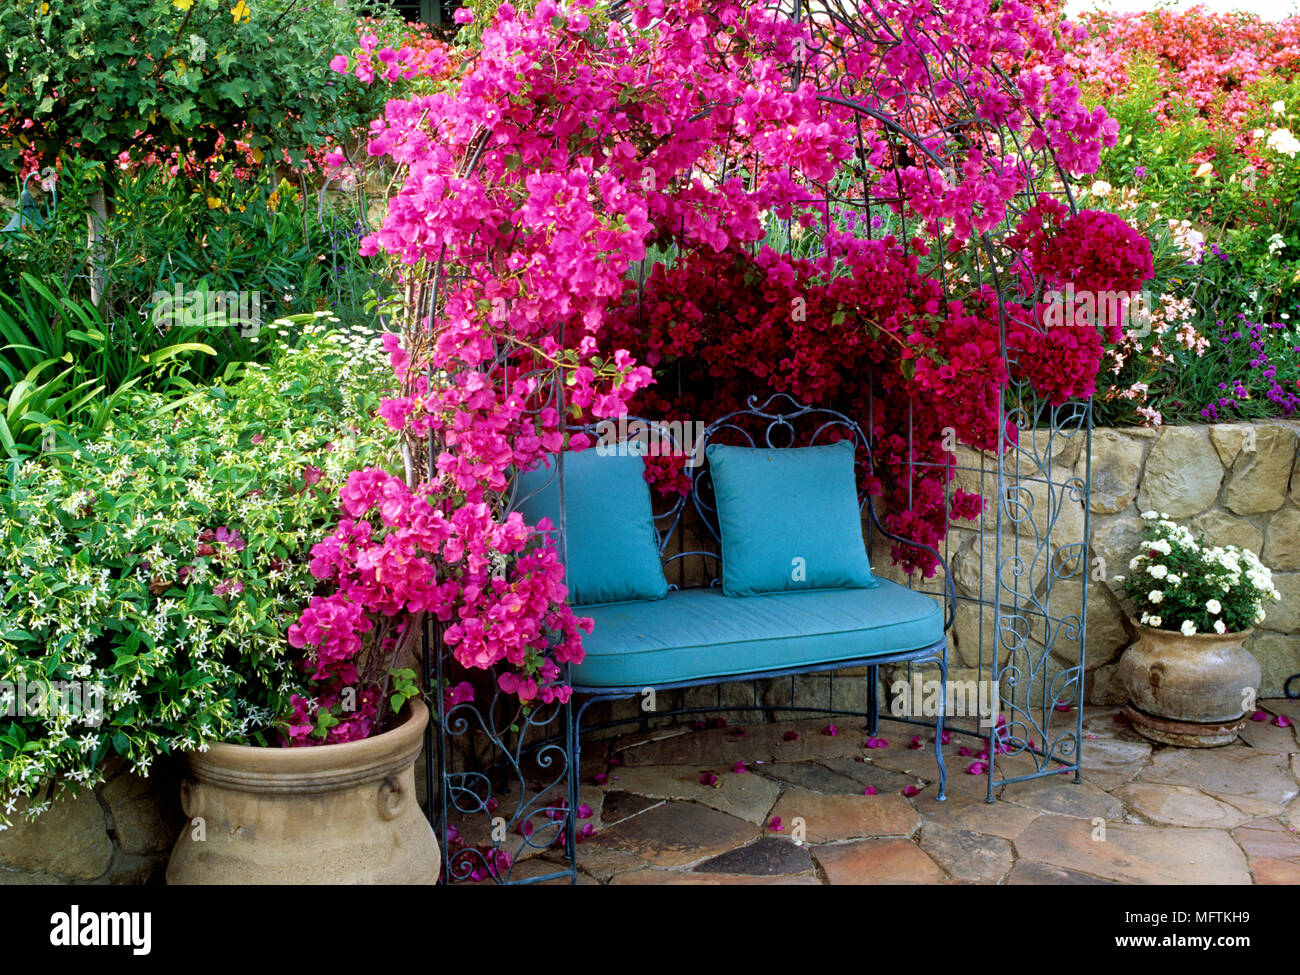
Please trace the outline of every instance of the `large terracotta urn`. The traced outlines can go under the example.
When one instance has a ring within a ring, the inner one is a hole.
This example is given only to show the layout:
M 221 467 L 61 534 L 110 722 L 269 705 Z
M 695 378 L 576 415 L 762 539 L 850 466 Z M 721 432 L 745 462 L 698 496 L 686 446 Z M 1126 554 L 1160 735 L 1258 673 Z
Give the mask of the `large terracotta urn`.
M 182 805 L 188 821 L 172 852 L 166 875 L 169 884 L 433 884 L 439 875 L 440 855 L 434 834 L 416 800 L 414 771 L 429 713 L 422 701 L 412 700 L 400 725 L 374 738 L 313 747 L 281 748 L 219 744 L 189 755 L 189 777 L 182 787 Z
M 1242 645 L 1253 631 L 1221 634 L 1207 633 L 1186 636 L 1177 631 L 1148 628 L 1132 620 L 1138 638 L 1121 656 L 1116 676 L 1128 695 L 1127 710 L 1136 731 L 1149 739 L 1166 744 L 1195 747 L 1211 747 L 1234 742 L 1247 717 L 1245 709 L 1258 690 L 1262 673 L 1257 660 Z

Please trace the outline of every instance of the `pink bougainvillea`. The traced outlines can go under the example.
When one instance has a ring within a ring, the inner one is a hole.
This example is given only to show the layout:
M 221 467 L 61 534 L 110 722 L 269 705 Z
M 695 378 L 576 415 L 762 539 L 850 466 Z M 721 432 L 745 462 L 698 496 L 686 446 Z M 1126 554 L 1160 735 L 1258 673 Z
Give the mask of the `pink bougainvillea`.
M 816 45 L 808 27 L 764 5 L 632 0 L 626 21 L 610 21 L 592 0 L 541 0 L 530 13 L 503 3 L 452 81 L 431 92 L 391 101 L 371 127 L 367 151 L 399 168 L 383 225 L 363 241 L 364 253 L 387 253 L 408 292 L 402 334 L 386 340 L 400 388 L 380 412 L 404 437 L 407 477 L 359 470 L 348 480 L 339 528 L 315 548 L 312 569 L 332 590 L 308 606 L 293 635 L 333 694 L 349 678 L 348 655 L 393 640 L 390 621 L 431 615 L 445 624 L 445 642 L 462 668 L 495 672 L 495 689 L 528 705 L 566 699 L 562 668 L 581 659 L 582 622 L 571 613 L 549 524 L 528 525 L 508 510 L 512 471 L 531 469 L 557 450 L 589 445 L 564 424 L 640 412 L 699 416 L 765 388 L 863 413 L 867 395 L 876 394 L 875 475 L 912 469 L 916 460 L 939 460 L 940 429 L 950 424 L 977 447 L 998 444 L 998 399 L 1009 377 L 1000 347 L 1001 297 L 985 284 L 952 291 L 938 283 L 944 261 L 966 261 L 1040 175 L 1033 162 L 999 148 L 998 129 L 1024 130 L 1029 150 L 1085 173 L 1115 136 L 1114 122 L 1082 105 L 1078 90 L 1062 73 L 1061 27 L 1014 0 L 880 0 L 856 33 L 832 25 Z M 979 497 L 947 493 L 941 476 L 918 478 L 889 516 L 892 529 L 927 543 L 941 536 L 949 517 L 979 517 Z M 901 232 L 890 234 L 804 201 L 823 198 L 848 165 Z M 360 77 L 404 77 L 413 56 L 366 39 L 360 51 L 333 64 Z M 1065 396 L 1085 387 L 1100 344 L 1078 341 L 1063 375 L 1042 380 Z M 822 241 L 815 257 L 797 258 L 765 241 L 774 219 Z M 661 492 L 683 490 L 681 464 L 658 458 L 650 472 Z M 670 367 L 694 372 L 703 382 L 671 396 L 653 384 Z M 676 255 L 639 285 L 634 270 L 656 248 Z M 931 134 L 902 147 L 882 117 Z M 823 96 L 847 74 L 859 106 Z M 918 406 L 912 440 L 898 437 L 906 411 Z M 1124 248 L 1108 236 L 1090 260 Z M 973 113 L 981 124 L 946 125 L 944 120 Z

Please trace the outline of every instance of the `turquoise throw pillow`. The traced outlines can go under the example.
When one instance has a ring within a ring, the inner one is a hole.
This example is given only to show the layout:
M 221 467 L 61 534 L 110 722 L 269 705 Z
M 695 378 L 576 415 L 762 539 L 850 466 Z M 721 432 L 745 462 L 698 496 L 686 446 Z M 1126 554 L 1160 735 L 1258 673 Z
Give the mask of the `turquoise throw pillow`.
M 591 605 L 663 598 L 669 591 L 660 560 L 648 485 L 644 478 L 644 462 L 640 456 L 601 455 L 594 449 L 564 453 L 567 552 L 566 569 L 570 604 Z M 519 510 L 528 524 L 535 525 L 545 516 L 559 533 L 559 486 L 554 457 L 546 464 L 518 477 Z
M 854 468 L 854 444 L 847 440 L 824 446 L 771 449 L 710 445 L 706 452 L 712 478 L 722 547 L 723 592 L 731 597 L 790 591 L 865 588 L 876 586 L 864 544 Z

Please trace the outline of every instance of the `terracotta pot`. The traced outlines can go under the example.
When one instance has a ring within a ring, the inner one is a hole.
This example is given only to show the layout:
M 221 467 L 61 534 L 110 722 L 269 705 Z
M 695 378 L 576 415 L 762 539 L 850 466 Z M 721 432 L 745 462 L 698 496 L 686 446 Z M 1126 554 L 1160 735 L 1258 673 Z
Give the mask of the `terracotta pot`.
M 434 834 L 416 800 L 413 765 L 420 752 L 429 715 L 425 704 L 413 699 L 400 726 L 367 740 L 310 747 L 280 748 L 219 744 L 189 755 L 190 779 L 182 785 L 182 806 L 189 820 L 172 852 L 166 875 L 169 884 L 433 884 L 439 873 L 440 855 Z
M 1210 747 L 1233 742 L 1246 719 L 1247 691 L 1257 692 L 1262 672 L 1254 656 L 1242 646 L 1253 630 L 1223 634 L 1210 633 L 1187 636 L 1177 631 L 1148 628 L 1132 620 L 1138 638 L 1122 655 L 1115 675 L 1128 695 L 1128 712 L 1136 730 L 1149 739 L 1168 744 L 1196 747 Z

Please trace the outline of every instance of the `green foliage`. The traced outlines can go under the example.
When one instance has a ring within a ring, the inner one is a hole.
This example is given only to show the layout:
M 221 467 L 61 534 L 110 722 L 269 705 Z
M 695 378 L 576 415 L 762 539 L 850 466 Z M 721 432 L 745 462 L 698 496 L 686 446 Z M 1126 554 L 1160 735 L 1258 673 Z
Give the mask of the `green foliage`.
M 49 804 L 46 782 L 55 782 L 55 792 L 95 783 L 104 756 L 117 753 L 143 773 L 157 756 L 215 741 L 265 742 L 300 679 L 284 634 L 316 589 L 308 568 L 310 547 L 337 518 L 337 491 L 351 469 L 395 463 L 386 425 L 373 415 L 389 372 L 374 342 L 360 352 L 311 327 L 298 348 L 284 348 L 269 366 L 254 366 L 234 385 L 217 385 L 178 402 L 147 396 L 133 413 L 115 416 L 101 438 L 69 456 L 45 456 L 26 462 L 0 504 L 0 682 L 75 681 L 103 689 L 99 714 L 65 710 L 0 718 L 0 781 L 9 798 L 31 796 L 33 815 Z
M 192 388 L 194 358 L 215 355 L 214 349 L 195 340 L 202 329 L 198 326 L 162 331 L 138 313 L 107 321 L 90 302 L 73 298 L 57 284 L 51 289 L 24 272 L 13 295 L 0 293 L 0 392 L 8 399 L 0 419 L 0 455 L 10 474 L 21 459 L 38 451 L 66 449 L 73 445 L 70 431 L 76 428 L 81 436 L 98 436 L 114 410 L 124 406 L 135 388 L 158 391 Z
M 121 176 L 103 233 L 108 245 L 98 265 L 105 270 L 109 287 L 99 306 L 106 319 L 140 320 L 161 293 L 172 294 L 175 290 L 258 293 L 263 320 L 329 308 L 347 324 L 373 320 L 364 306 L 376 284 L 377 261 L 358 255 L 359 237 L 370 229 L 364 221 L 364 197 L 331 192 L 303 197 L 299 186 L 276 178 L 267 166 L 250 173 L 228 163 L 214 181 L 175 179 L 161 166 L 148 166 Z M 85 216 L 88 196 L 99 185 L 98 165 L 69 159 L 59 179 L 59 206 L 52 223 L 36 232 L 23 234 L 0 249 L 0 292 L 12 292 L 24 270 L 53 287 L 61 283 L 78 298 L 90 297 L 85 269 L 89 251 Z M 209 329 L 201 338 L 218 351 L 208 376 L 220 374 L 228 362 L 255 359 L 259 347 L 237 329 Z
M 283 0 L 54 0 L 3 4 L 0 13 L 0 113 L 11 119 L 31 119 L 32 127 L 15 129 L 0 147 L 0 170 L 12 170 L 23 150 L 31 148 L 50 158 L 70 153 L 112 164 L 122 154 L 177 151 L 185 159 L 207 160 L 218 150 L 233 154 L 237 137 L 259 154 L 277 150 L 298 165 L 307 147 L 339 136 L 376 114 L 380 93 L 328 69 L 329 54 L 353 49 L 360 3 Z

